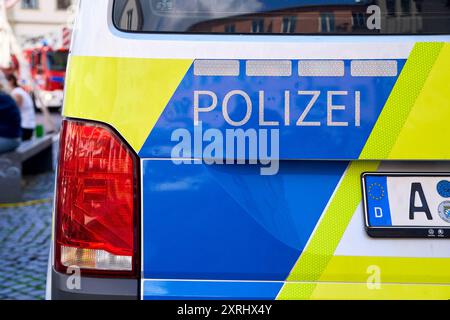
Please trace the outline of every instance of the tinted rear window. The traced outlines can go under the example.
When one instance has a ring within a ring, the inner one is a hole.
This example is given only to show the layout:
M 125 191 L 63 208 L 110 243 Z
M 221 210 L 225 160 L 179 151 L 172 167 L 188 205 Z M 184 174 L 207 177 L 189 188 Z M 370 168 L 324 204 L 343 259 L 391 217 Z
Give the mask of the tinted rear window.
M 115 0 L 113 16 L 116 27 L 124 31 L 135 32 L 201 33 L 262 34 L 450 34 L 450 0 Z

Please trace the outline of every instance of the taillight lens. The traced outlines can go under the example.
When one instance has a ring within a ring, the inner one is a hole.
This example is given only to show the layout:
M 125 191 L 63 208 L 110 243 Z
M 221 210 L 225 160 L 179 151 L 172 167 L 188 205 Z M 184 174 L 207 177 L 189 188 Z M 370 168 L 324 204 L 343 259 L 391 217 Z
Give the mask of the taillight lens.
M 56 227 L 55 250 L 55 269 L 60 272 L 65 272 L 67 267 L 74 266 L 79 267 L 83 273 L 94 275 L 107 275 L 136 276 L 137 266 L 137 206 L 137 158 L 122 141 L 108 128 L 98 124 L 65 120 L 61 131 L 60 154 L 56 193 Z

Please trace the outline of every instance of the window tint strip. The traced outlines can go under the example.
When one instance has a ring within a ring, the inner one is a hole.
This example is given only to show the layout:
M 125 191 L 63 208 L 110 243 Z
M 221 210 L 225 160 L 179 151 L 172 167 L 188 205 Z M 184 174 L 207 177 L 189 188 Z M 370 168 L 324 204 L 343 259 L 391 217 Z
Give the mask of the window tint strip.
M 450 0 L 289 0 L 284 1 L 274 0 L 249 0 L 245 1 L 227 0 L 114 0 L 113 22 L 120 30 L 134 32 L 223 34 L 321 34 L 325 35 L 342 34 L 348 35 L 423 34 L 450 34 Z

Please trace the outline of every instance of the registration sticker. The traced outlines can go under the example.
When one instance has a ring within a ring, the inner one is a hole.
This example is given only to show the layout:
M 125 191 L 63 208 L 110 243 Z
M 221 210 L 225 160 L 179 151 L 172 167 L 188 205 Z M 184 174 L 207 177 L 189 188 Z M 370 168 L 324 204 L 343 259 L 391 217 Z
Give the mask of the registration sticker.
M 367 233 L 372 237 L 389 238 L 423 238 L 442 239 L 450 237 L 450 174 L 420 173 L 378 173 L 363 173 L 362 180 L 365 220 Z

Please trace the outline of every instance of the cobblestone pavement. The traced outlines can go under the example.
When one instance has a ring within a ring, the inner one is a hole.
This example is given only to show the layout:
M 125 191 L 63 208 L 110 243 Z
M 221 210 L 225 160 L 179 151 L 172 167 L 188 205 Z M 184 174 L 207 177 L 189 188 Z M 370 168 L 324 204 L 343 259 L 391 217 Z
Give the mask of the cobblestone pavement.
M 42 200 L 35 203 L 31 202 L 9 207 L 0 207 L 0 300 L 6 299 L 15 300 L 32 300 L 45 298 L 46 275 L 51 235 L 52 202 L 54 183 L 54 173 L 25 178 L 24 201 Z

